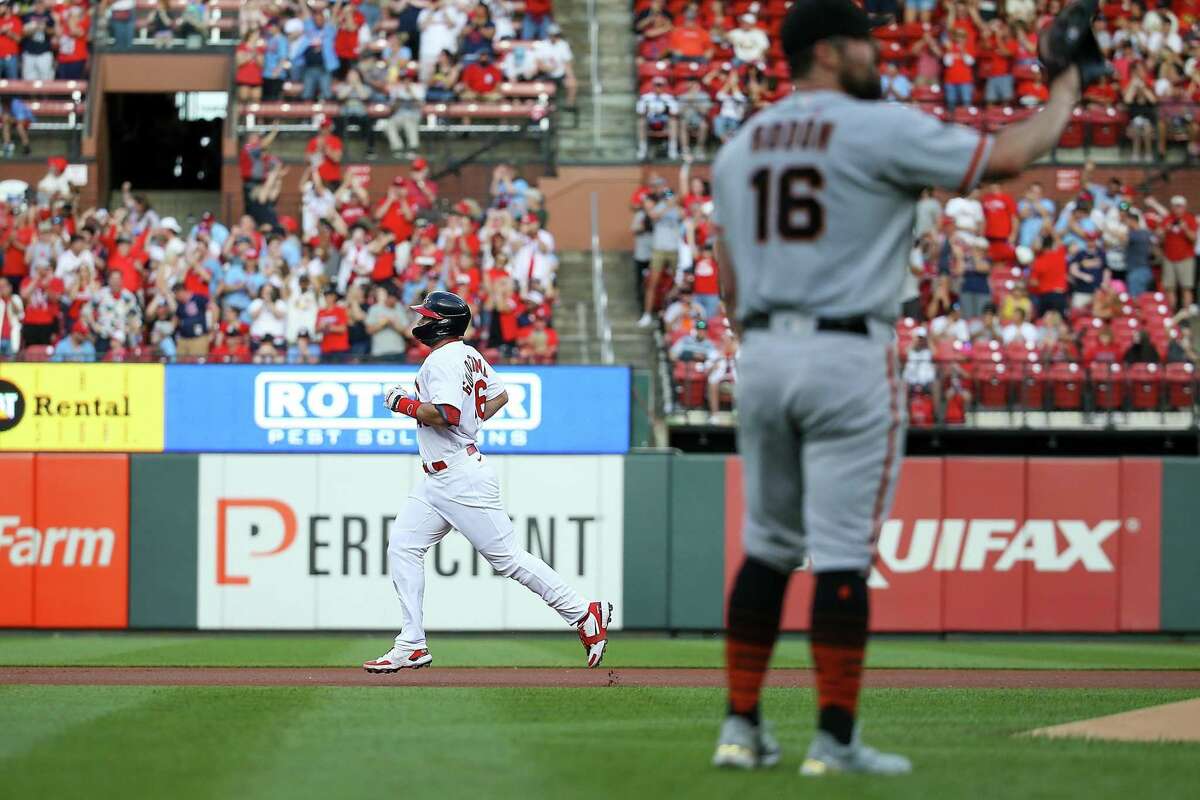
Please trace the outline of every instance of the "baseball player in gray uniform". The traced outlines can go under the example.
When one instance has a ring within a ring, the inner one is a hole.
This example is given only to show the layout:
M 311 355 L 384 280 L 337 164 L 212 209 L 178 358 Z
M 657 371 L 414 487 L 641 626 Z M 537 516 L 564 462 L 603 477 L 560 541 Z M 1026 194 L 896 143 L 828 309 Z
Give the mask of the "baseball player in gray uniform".
M 713 181 L 723 299 L 742 334 L 737 393 L 745 490 L 744 557 L 729 599 L 726 656 L 730 703 L 713 761 L 717 766 L 751 768 L 776 764 L 780 748 L 759 714 L 759 695 L 779 627 L 787 580 L 807 557 L 816 576 L 810 630 L 818 698 L 818 730 L 800 770 L 804 776 L 848 771 L 897 775 L 911 770 L 908 758 L 871 749 L 859 740 L 856 712 L 868 626 L 867 578 L 880 525 L 889 514 L 905 441 L 905 408 L 892 333 L 920 194 L 929 185 L 965 193 L 983 179 L 1011 177 L 1053 147 L 1082 91 L 1078 69 L 1066 69 L 1052 82 L 1049 101 L 1037 115 L 993 135 L 944 123 L 913 108 L 880 101 L 879 59 L 867 16 L 848 0 L 796 0 L 781 31 L 796 92 L 749 120 L 715 158 Z

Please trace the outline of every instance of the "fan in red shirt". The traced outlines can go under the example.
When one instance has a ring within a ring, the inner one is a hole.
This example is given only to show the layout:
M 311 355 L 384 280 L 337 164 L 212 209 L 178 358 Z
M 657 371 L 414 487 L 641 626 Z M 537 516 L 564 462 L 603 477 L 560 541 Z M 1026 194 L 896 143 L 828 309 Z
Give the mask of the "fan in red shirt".
M 1119 362 L 1123 354 L 1121 349 L 1115 341 L 1110 327 L 1106 325 L 1100 329 L 1095 341 L 1085 345 L 1083 356 L 1084 363 L 1089 366 L 1094 362 Z
M 414 213 L 407 200 L 407 180 L 401 176 L 396 176 L 389 187 L 386 196 L 379 201 L 374 212 L 374 218 L 378 221 L 380 228 L 392 234 L 396 242 L 408 241 L 414 229 L 413 223 Z
M 719 295 L 719 280 L 717 263 L 714 257 L 711 245 L 705 245 L 702 250 L 700 256 L 696 261 L 693 268 L 694 280 L 692 286 L 695 299 L 705 310 L 706 316 L 710 318 L 716 314 L 719 309 L 720 300 Z
M 1011 242 L 1016 229 L 1015 222 L 1018 211 L 1015 200 L 996 183 L 992 183 L 981 199 L 984 215 L 984 235 L 991 242 Z
M 251 354 L 245 333 L 237 323 L 230 323 L 222 327 L 220 341 L 209 350 L 209 357 L 213 360 L 223 360 L 238 363 L 249 363 L 251 359 Z
M 943 78 L 947 110 L 952 110 L 956 107 L 971 105 L 973 101 L 974 87 L 973 67 L 975 60 L 966 46 L 965 37 L 961 30 L 955 29 L 953 35 L 953 41 L 946 49 L 943 58 L 944 69 Z
M 47 345 L 52 343 L 59 329 L 60 306 L 59 301 L 65 289 L 63 281 L 54 276 L 48 263 L 38 267 L 34 274 L 25 278 L 20 287 L 20 292 L 25 308 L 22 336 L 25 345 Z
M 0 230 L 0 245 L 4 245 L 3 266 L 2 273 L 16 290 L 28 272 L 25 256 L 26 249 L 32 242 L 36 235 L 36 228 L 31 219 L 26 219 L 25 224 L 21 224 L 21 217 L 13 219 L 8 227 Z
M 343 141 L 332 133 L 333 119 L 326 117 L 322 120 L 319 133 L 309 141 L 306 150 L 311 165 L 315 167 L 323 183 L 332 190 L 336 190 L 340 185 L 342 176 Z
M 1088 87 L 1083 96 L 1085 103 L 1090 106 L 1094 106 L 1102 109 L 1114 106 L 1117 102 L 1119 97 L 1118 88 L 1109 77 L 1105 76 L 1096 83 Z
M 89 22 L 81 6 L 71 6 L 58 30 L 57 43 L 57 61 L 56 78 L 60 80 L 81 80 L 86 78 L 86 68 L 89 55 L 87 41 Z
M 263 74 L 263 64 L 266 48 L 266 44 L 257 31 L 252 29 L 245 34 L 235 50 L 236 69 L 234 74 L 238 99 L 243 102 L 258 102 L 262 96 Z
M 414 212 L 432 208 L 438 197 L 438 184 L 429 178 L 428 163 L 423 157 L 417 157 L 411 164 L 409 177 L 405 184 L 408 202 Z
M 1042 248 L 1035 258 L 1030 269 L 1029 290 L 1039 316 L 1052 308 L 1065 315 L 1068 305 L 1067 295 L 1068 277 L 1067 250 L 1055 234 L 1043 238 Z
M 713 50 L 712 39 L 704 27 L 698 23 L 696 11 L 692 8 L 688 8 L 684 13 L 682 24 L 677 23 L 675 28 L 669 36 L 668 47 L 677 58 L 692 61 L 704 61 L 710 58 Z
M 124 287 L 135 294 L 140 293 L 142 288 L 142 274 L 132 249 L 132 243 L 129 237 L 122 235 L 117 239 L 115 248 L 110 252 L 107 265 L 108 270 L 121 273 Z
M 339 360 L 349 352 L 348 315 L 345 305 L 340 302 L 335 288 L 330 286 L 325 289 L 325 304 L 318 312 L 316 319 L 316 330 L 321 333 L 320 347 L 323 359 Z
M 334 41 L 334 49 L 339 61 L 339 65 L 335 73 L 336 77 L 340 80 L 345 78 L 347 72 L 359 59 L 361 44 L 360 31 L 365 22 L 365 17 L 354 5 L 343 7 Z
M 1012 102 L 1014 95 L 1014 86 L 1012 73 L 1013 61 L 1017 54 L 1018 46 L 1004 23 L 999 20 L 994 20 L 983 41 L 980 66 L 980 76 L 986 79 L 985 88 L 985 102 L 989 105 L 1005 105 Z
M 1164 291 L 1172 293 L 1177 286 L 1181 290 L 1180 307 L 1188 307 L 1193 303 L 1195 278 L 1195 246 L 1198 225 L 1195 215 L 1187 210 L 1187 200 L 1181 195 L 1175 195 L 1170 202 L 1170 212 L 1163 222 L 1163 249 L 1162 282 Z
M 0 60 L 19 57 L 20 51 L 20 43 L 23 31 L 22 19 L 15 13 L 13 4 L 5 3 L 0 9 Z
M 477 60 L 469 64 L 463 71 L 460 81 L 460 95 L 465 100 L 474 100 L 493 101 L 499 99 L 500 95 L 499 87 L 503 80 L 503 75 L 499 68 L 492 62 L 490 54 L 486 52 L 479 53 Z

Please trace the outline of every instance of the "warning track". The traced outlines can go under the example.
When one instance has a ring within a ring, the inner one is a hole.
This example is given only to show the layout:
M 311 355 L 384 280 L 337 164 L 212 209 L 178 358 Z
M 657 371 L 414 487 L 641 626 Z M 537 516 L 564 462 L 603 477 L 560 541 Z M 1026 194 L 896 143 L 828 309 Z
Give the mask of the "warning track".
M 0 667 L 0 685 L 109 685 L 286 687 L 305 686 L 350 687 L 408 687 L 586 688 L 595 687 L 723 687 L 726 681 L 723 669 L 600 668 L 595 670 L 560 668 L 429 668 L 379 676 L 350 668 L 46 667 Z M 863 683 L 870 688 L 1025 688 L 1200 689 L 1200 670 L 1128 670 L 868 669 Z M 813 675 L 809 669 L 777 669 L 769 673 L 768 685 L 779 687 L 812 687 Z

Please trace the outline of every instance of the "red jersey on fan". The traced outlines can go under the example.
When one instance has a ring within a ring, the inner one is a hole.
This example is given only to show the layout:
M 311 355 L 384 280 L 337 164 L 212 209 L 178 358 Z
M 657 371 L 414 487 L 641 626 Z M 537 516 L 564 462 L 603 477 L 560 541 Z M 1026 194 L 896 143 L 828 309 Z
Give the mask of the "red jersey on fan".
M 324 131 L 311 139 L 306 148 L 306 154 L 311 158 L 315 158 L 319 152 L 320 159 L 317 169 L 318 175 L 325 184 L 340 183 L 342 171 L 340 162 L 332 159 L 325 153 L 330 152 L 344 153 L 342 140 L 337 136 Z
M 1187 213 L 1181 216 L 1173 214 L 1164 222 L 1163 254 L 1169 261 L 1182 261 L 1194 256 L 1195 239 L 1198 227 L 1195 214 Z M 1186 230 L 1193 235 L 1190 241 L 1185 234 Z
M 24 277 L 28 272 L 28 267 L 25 260 L 25 250 L 32 242 L 36 233 L 34 225 L 27 225 L 16 228 L 13 234 L 13 241 L 5 248 L 2 274 L 9 277 Z
M 694 275 L 693 292 L 698 295 L 719 295 L 719 279 L 717 265 L 713 259 L 702 257 L 695 262 L 694 269 Z
M 1011 196 L 1003 192 L 985 194 L 981 199 L 985 218 L 985 225 L 984 236 L 990 240 L 1006 240 L 1013 232 L 1013 220 L 1017 213 L 1017 205 Z
M 316 323 L 317 329 L 323 331 L 320 345 L 322 353 L 341 353 L 349 350 L 348 317 L 346 309 L 341 306 L 334 305 L 320 309 L 317 314 Z M 334 332 L 327 329 L 328 325 L 340 325 L 344 329 L 340 332 Z

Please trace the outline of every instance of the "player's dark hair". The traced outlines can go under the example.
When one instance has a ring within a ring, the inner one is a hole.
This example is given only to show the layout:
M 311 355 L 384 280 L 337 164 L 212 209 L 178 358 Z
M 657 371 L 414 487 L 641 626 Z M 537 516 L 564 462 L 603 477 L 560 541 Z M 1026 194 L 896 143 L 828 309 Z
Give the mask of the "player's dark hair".
M 798 50 L 796 50 L 789 54 L 788 59 L 789 70 L 793 79 L 801 79 L 807 77 L 812 68 L 814 61 L 814 47 L 809 47 Z

